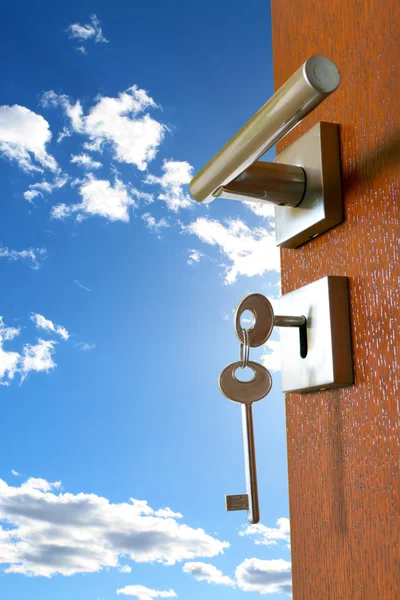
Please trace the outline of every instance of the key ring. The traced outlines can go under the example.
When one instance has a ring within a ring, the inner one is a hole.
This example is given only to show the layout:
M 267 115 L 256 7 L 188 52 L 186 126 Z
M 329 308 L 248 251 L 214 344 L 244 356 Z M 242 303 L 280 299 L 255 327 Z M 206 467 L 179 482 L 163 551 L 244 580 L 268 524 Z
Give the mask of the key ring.
M 241 331 L 243 339 L 243 342 L 240 342 L 240 353 L 241 369 L 247 368 L 249 361 L 250 349 L 248 335 L 248 329 L 242 328 Z

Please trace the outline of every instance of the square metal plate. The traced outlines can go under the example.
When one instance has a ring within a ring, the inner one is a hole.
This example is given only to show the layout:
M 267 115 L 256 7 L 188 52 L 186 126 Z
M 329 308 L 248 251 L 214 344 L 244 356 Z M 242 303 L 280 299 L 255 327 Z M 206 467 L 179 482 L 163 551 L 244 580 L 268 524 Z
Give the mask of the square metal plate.
M 302 166 L 306 174 L 306 192 L 302 201 L 297 207 L 275 206 L 276 234 L 276 240 L 277 246 L 288 248 L 295 248 L 342 222 L 343 214 L 341 191 L 340 164 L 338 134 L 338 126 L 333 123 L 321 122 L 313 127 L 275 158 L 274 162 L 285 164 Z
M 340 276 L 328 276 L 285 295 L 278 300 L 276 314 L 307 317 L 307 338 L 308 352 L 304 359 L 300 357 L 299 332 L 298 328 L 280 328 L 281 376 L 283 392 L 308 392 L 345 386 L 353 383 L 353 374 L 349 316 L 349 308 L 347 278 Z

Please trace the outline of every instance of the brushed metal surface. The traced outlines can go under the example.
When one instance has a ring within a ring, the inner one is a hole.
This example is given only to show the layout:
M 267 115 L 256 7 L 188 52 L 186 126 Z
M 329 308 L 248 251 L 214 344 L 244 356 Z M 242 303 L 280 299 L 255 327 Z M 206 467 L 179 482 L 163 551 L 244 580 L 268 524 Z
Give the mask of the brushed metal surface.
M 349 318 L 347 278 L 338 276 L 329 276 L 300 288 L 281 297 L 278 302 L 278 311 L 306 317 L 307 331 L 307 356 L 301 359 L 299 335 L 297 328 L 280 328 L 281 379 L 283 392 L 306 392 L 349 385 L 353 382 L 353 376 Z
M 335 64 L 329 59 L 323 56 L 315 55 L 309 58 L 281 87 L 206 165 L 190 182 L 190 193 L 197 202 L 211 202 L 218 193 L 218 189 L 229 184 L 255 162 L 338 87 L 340 80 L 340 74 Z
M 277 246 L 288 248 L 295 248 L 335 226 L 343 221 L 343 214 L 341 190 L 338 127 L 335 123 L 319 122 L 275 158 L 275 162 L 280 163 L 298 165 L 304 169 L 306 176 L 306 189 L 304 198 L 296 208 L 275 206 L 276 234 L 276 240 Z
M 287 165 L 271 162 L 257 161 L 251 165 L 240 175 L 230 183 L 219 188 L 214 197 L 243 201 L 267 202 L 283 206 L 296 206 L 302 201 L 306 187 L 306 180 L 304 170 L 300 167 L 293 165 Z
M 230 400 L 241 403 L 245 470 L 247 495 L 247 506 L 245 507 L 244 495 L 226 496 L 226 504 L 227 510 L 236 510 L 247 509 L 247 517 L 250 524 L 257 524 L 260 518 L 257 476 L 252 403 L 262 399 L 270 392 L 272 385 L 272 377 L 266 368 L 260 364 L 251 361 L 247 363 L 249 368 L 253 370 L 255 376 L 249 381 L 244 382 L 238 380 L 235 375 L 236 370 L 240 368 L 241 361 L 230 364 L 222 371 L 219 378 L 219 387 L 222 394 Z M 242 501 L 237 500 L 242 497 Z
M 247 493 L 245 494 L 237 494 L 225 495 L 225 507 L 226 511 L 234 511 L 249 510 L 249 498 Z
M 242 361 L 237 361 L 230 364 L 222 370 L 218 380 L 218 385 L 221 392 L 225 397 L 234 402 L 249 405 L 262 399 L 270 392 L 272 385 L 272 379 L 268 370 L 262 365 L 252 361 L 248 361 L 247 367 L 252 370 L 254 374 L 251 380 L 243 381 L 237 379 L 235 372 L 242 367 Z
M 243 329 L 241 325 L 241 316 L 247 310 L 253 314 L 254 322 L 252 326 L 247 329 L 247 334 L 248 342 L 250 347 L 258 347 L 264 344 L 269 338 L 272 332 L 274 325 L 274 313 L 273 308 L 269 300 L 263 295 L 259 293 L 248 294 L 238 305 L 234 317 L 234 326 L 236 335 L 241 343 L 244 343 L 243 334 Z

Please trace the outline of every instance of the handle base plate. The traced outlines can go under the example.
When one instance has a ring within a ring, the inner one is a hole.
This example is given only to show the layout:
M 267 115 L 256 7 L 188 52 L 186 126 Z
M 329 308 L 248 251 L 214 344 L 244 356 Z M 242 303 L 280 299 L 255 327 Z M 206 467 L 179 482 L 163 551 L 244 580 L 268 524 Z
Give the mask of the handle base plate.
M 330 229 L 343 221 L 343 208 L 342 204 L 339 149 L 338 130 L 337 124 L 325 122 L 320 122 L 309 130 L 275 158 L 274 162 L 300 166 L 304 169 L 306 176 L 306 190 L 304 198 L 297 207 L 275 206 L 276 232 L 276 246 L 287 248 L 295 248 L 307 242 Z

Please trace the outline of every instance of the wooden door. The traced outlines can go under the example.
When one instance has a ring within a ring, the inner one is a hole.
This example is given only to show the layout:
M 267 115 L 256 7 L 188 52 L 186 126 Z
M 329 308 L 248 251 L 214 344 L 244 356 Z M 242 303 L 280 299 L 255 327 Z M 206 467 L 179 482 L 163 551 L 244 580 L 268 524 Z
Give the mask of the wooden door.
M 287 394 L 286 401 L 294 600 L 400 600 L 399 452 L 398 295 L 398 275 L 400 132 L 400 0 L 271 0 L 275 83 L 277 90 L 310 55 L 322 54 L 336 61 L 342 76 L 340 88 L 277 146 L 279 153 L 315 123 L 322 120 L 339 123 L 345 222 L 297 250 L 282 250 L 282 293 L 286 293 L 327 275 L 346 275 L 349 279 L 355 384 L 347 388 L 305 395 Z

